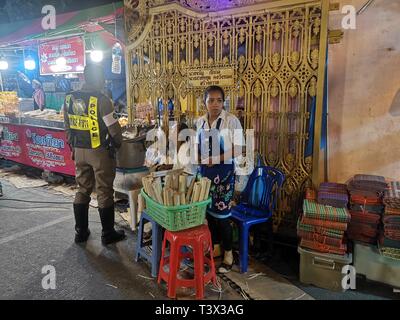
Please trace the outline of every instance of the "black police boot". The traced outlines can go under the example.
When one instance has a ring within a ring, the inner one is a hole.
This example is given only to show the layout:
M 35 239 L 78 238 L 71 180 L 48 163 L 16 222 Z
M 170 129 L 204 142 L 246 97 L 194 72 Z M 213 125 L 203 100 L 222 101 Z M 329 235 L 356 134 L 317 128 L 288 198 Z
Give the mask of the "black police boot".
M 107 208 L 99 208 L 99 212 L 102 225 L 102 244 L 105 245 L 111 244 L 117 242 L 124 240 L 126 238 L 125 234 L 123 230 L 116 231 L 114 228 L 115 217 L 114 206 Z
M 75 237 L 75 243 L 79 243 L 86 242 L 90 234 L 90 230 L 88 228 L 88 215 L 89 205 L 85 204 L 74 204 L 73 207 L 74 207 L 75 225 L 76 234 Z

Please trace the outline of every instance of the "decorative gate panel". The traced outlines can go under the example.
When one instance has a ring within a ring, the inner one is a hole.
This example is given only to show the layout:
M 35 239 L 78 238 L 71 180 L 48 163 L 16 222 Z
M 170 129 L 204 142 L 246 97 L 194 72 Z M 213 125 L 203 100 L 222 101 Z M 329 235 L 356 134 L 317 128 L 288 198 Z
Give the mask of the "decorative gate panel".
M 274 8 L 273 1 L 238 1 L 225 6 L 226 11 L 205 13 L 208 2 L 218 5 L 219 1 L 183 1 L 179 4 L 166 1 L 150 1 L 150 5 L 127 8 L 127 25 L 130 42 L 127 55 L 128 75 L 128 99 L 131 107 L 137 103 L 149 100 L 156 106 L 158 97 L 171 98 L 186 112 L 187 119 L 192 120 L 203 112 L 202 95 L 204 88 L 211 84 L 222 84 L 228 96 L 227 108 L 242 118 L 245 128 L 255 129 L 256 151 L 261 154 L 266 164 L 281 169 L 287 177 L 281 193 L 278 210 L 274 215 L 275 230 L 293 235 L 305 185 L 311 185 L 313 158 L 305 155 L 306 146 L 309 142 L 311 109 L 322 92 L 319 79 L 322 70 L 320 46 L 327 39 L 327 35 L 322 33 L 322 25 L 327 23 L 327 15 L 322 15 L 322 1 L 288 1 L 292 6 L 282 6 L 283 1 L 275 1 L 278 6 Z M 146 25 L 140 29 L 129 17 L 135 11 Z M 245 3 L 253 3 L 244 8 L 234 8 Z

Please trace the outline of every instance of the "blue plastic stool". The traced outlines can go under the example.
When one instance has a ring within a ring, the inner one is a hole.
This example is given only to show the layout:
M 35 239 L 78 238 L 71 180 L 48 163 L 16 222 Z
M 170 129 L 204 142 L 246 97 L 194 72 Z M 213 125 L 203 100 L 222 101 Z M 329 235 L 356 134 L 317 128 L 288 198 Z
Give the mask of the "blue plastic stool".
M 157 277 L 158 273 L 161 256 L 162 242 L 162 227 L 143 211 L 141 215 L 139 227 L 138 239 L 136 249 L 136 253 L 135 260 L 137 263 L 141 257 L 151 263 L 151 273 L 152 277 Z M 152 226 L 152 243 L 151 247 L 143 245 L 143 232 L 145 222 L 150 222 Z

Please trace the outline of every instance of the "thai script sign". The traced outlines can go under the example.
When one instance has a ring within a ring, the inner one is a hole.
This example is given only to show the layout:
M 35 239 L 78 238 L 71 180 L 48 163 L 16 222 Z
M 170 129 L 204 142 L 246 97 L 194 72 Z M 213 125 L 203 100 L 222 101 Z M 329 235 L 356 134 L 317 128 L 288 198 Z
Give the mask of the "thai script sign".
M 188 82 L 191 87 L 206 87 L 211 85 L 226 86 L 234 86 L 234 69 L 230 67 L 226 67 L 224 68 L 202 69 L 194 69 L 188 70 Z

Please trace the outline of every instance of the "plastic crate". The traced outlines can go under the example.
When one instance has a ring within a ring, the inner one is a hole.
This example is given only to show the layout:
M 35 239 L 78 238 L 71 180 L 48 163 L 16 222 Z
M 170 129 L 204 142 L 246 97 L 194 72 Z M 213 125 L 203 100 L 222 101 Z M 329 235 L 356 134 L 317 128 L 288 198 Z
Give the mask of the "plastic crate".
M 172 231 L 178 231 L 198 226 L 204 223 L 207 206 L 209 206 L 211 202 L 211 198 L 204 201 L 186 205 L 174 206 L 165 206 L 155 201 L 142 189 L 141 193 L 146 202 L 146 213 L 150 216 L 159 224 L 167 230 Z
M 352 264 L 352 254 L 348 254 L 344 256 L 329 254 L 324 254 L 298 247 L 298 251 L 300 254 L 300 282 L 307 284 L 311 284 L 324 289 L 341 292 L 345 291 L 342 287 L 342 280 L 344 276 L 342 273 L 343 266 Z
M 400 289 L 400 260 L 394 259 L 381 255 L 378 249 L 375 245 L 371 245 L 358 242 L 354 242 L 354 265 L 357 274 L 362 274 L 369 280 L 378 282 L 393 286 L 394 287 Z

